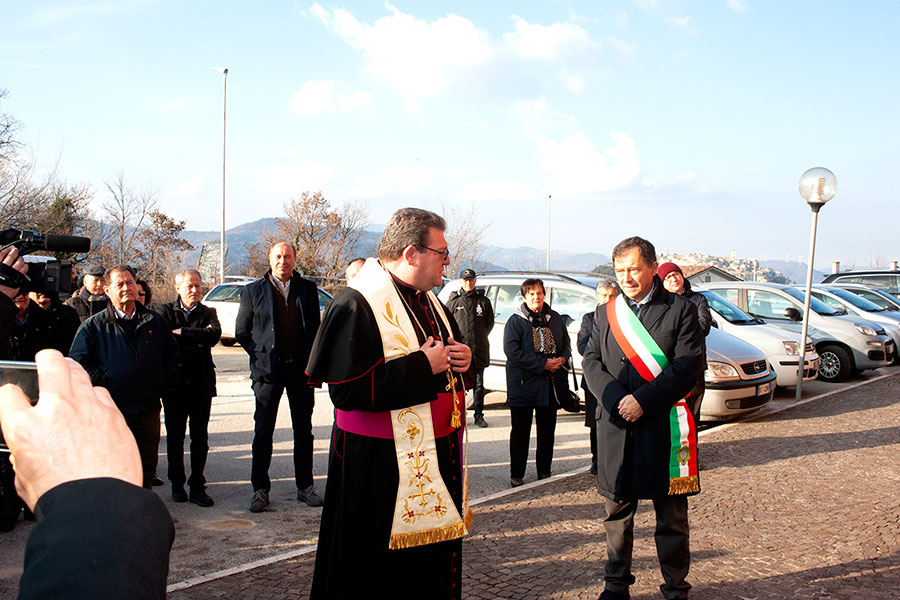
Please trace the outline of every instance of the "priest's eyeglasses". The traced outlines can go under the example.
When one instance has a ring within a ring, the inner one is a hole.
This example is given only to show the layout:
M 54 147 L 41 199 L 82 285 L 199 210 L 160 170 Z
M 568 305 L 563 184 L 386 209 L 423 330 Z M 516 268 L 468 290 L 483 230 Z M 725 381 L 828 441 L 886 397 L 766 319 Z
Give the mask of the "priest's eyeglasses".
M 450 255 L 449 249 L 442 250 L 444 251 L 434 249 L 424 245 L 420 247 L 433 252 L 442 255 L 445 259 L 449 259 Z

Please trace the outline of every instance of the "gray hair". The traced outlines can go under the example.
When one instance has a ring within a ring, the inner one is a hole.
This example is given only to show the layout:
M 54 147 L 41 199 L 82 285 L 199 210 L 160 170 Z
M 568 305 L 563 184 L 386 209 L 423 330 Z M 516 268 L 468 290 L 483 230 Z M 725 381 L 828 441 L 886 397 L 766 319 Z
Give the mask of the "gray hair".
M 175 286 L 179 285 L 185 278 L 191 275 L 196 275 L 202 282 L 202 275 L 198 270 L 194 269 L 186 269 L 176 274 L 175 279 Z
M 633 248 L 638 248 L 640 254 L 645 263 L 649 266 L 653 265 L 657 260 L 655 249 L 652 243 L 638 236 L 634 236 L 625 239 L 618 243 L 614 248 L 612 252 L 612 257 L 613 261 L 624 254 L 629 250 Z
M 595 291 L 608 290 L 614 291 L 617 295 L 620 290 L 617 282 L 611 279 L 601 279 L 599 283 L 596 286 Z
M 401 257 L 405 249 L 409 246 L 422 248 L 428 243 L 429 229 L 436 229 L 442 231 L 446 231 L 446 222 L 443 217 L 431 211 L 409 207 L 395 211 L 388 220 L 378 250 L 378 257 L 383 260 L 395 260 Z

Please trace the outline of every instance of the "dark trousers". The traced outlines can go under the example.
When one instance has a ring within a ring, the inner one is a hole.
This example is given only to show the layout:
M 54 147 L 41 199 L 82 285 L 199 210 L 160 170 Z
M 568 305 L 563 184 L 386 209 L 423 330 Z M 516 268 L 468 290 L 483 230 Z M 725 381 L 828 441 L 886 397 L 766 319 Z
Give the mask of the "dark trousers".
M 686 496 L 674 496 L 653 500 L 656 517 L 655 539 L 660 567 L 665 582 L 659 588 L 666 599 L 687 598 L 691 586 L 685 581 L 690 567 L 689 532 L 687 512 L 688 502 Z M 606 499 L 605 504 L 608 515 L 604 522 L 607 537 L 608 559 L 604 574 L 606 588 L 618 592 L 626 592 L 635 579 L 631 572 L 634 537 L 633 533 L 634 517 L 638 504 L 637 500 L 614 501 Z
M 700 415 L 702 400 L 705 393 L 705 380 L 702 374 L 701 375 L 697 382 L 691 391 L 687 401 L 687 403 L 691 410 L 695 424 L 699 424 L 700 420 Z
M 551 470 L 557 413 L 557 407 L 511 407 L 510 457 L 511 467 L 510 478 L 524 478 L 527 462 L 533 414 L 536 421 L 537 430 L 536 463 L 538 476 L 551 474 Z
M 295 481 L 298 489 L 304 489 L 313 484 L 312 468 L 313 438 L 311 421 L 314 402 L 314 390 L 307 384 L 308 379 L 300 365 L 280 365 L 279 371 L 283 374 L 276 383 L 253 381 L 252 386 L 256 400 L 254 419 L 255 423 L 252 451 L 251 483 L 254 490 L 263 490 L 270 491 L 271 483 L 268 473 L 273 450 L 273 437 L 279 404 L 282 395 L 286 390 L 289 402 L 293 433 L 293 457 L 295 472 Z
M 186 481 L 190 488 L 202 488 L 206 483 L 204 471 L 209 449 L 208 440 L 208 425 L 210 417 L 212 399 L 208 394 L 188 386 L 163 399 L 165 410 L 165 422 L 167 434 L 168 478 L 174 487 L 184 485 Z M 190 478 L 186 480 L 184 464 L 184 444 L 186 429 L 189 422 L 191 470 Z
M 160 409 L 149 412 L 130 414 L 123 414 L 124 418 L 136 441 L 142 465 L 143 487 L 151 490 L 153 478 L 156 474 L 160 436 Z
M 477 369 L 475 375 L 475 381 L 473 391 L 473 401 L 474 419 L 477 419 L 483 416 L 485 391 L 484 386 L 484 369 Z

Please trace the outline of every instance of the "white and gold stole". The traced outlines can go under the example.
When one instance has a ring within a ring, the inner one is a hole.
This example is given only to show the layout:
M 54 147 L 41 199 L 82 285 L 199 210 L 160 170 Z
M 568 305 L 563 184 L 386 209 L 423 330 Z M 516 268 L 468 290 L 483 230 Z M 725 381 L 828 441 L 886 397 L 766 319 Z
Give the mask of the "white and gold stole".
M 412 407 L 390 411 L 398 469 L 400 475 L 390 540 L 390 549 L 401 549 L 455 539 L 466 535 L 473 519 L 468 503 L 467 450 L 463 455 L 463 504 L 464 520 L 460 515 L 439 472 L 431 407 L 429 401 Z M 375 258 L 369 258 L 349 285 L 363 296 L 370 306 L 377 322 L 386 362 L 416 352 L 419 347 L 416 331 L 390 275 Z M 428 290 L 426 294 L 434 311 L 443 322 L 448 332 L 452 331 L 450 324 L 434 293 Z M 459 389 L 453 402 L 464 402 L 464 390 Z

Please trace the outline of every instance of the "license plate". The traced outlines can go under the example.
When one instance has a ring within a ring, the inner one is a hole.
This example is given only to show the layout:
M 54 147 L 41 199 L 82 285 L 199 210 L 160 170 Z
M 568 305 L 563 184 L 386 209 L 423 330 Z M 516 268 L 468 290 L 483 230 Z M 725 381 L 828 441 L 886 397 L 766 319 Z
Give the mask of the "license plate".
M 768 394 L 771 390 L 772 382 L 768 383 L 762 384 L 757 387 L 757 396 Z

